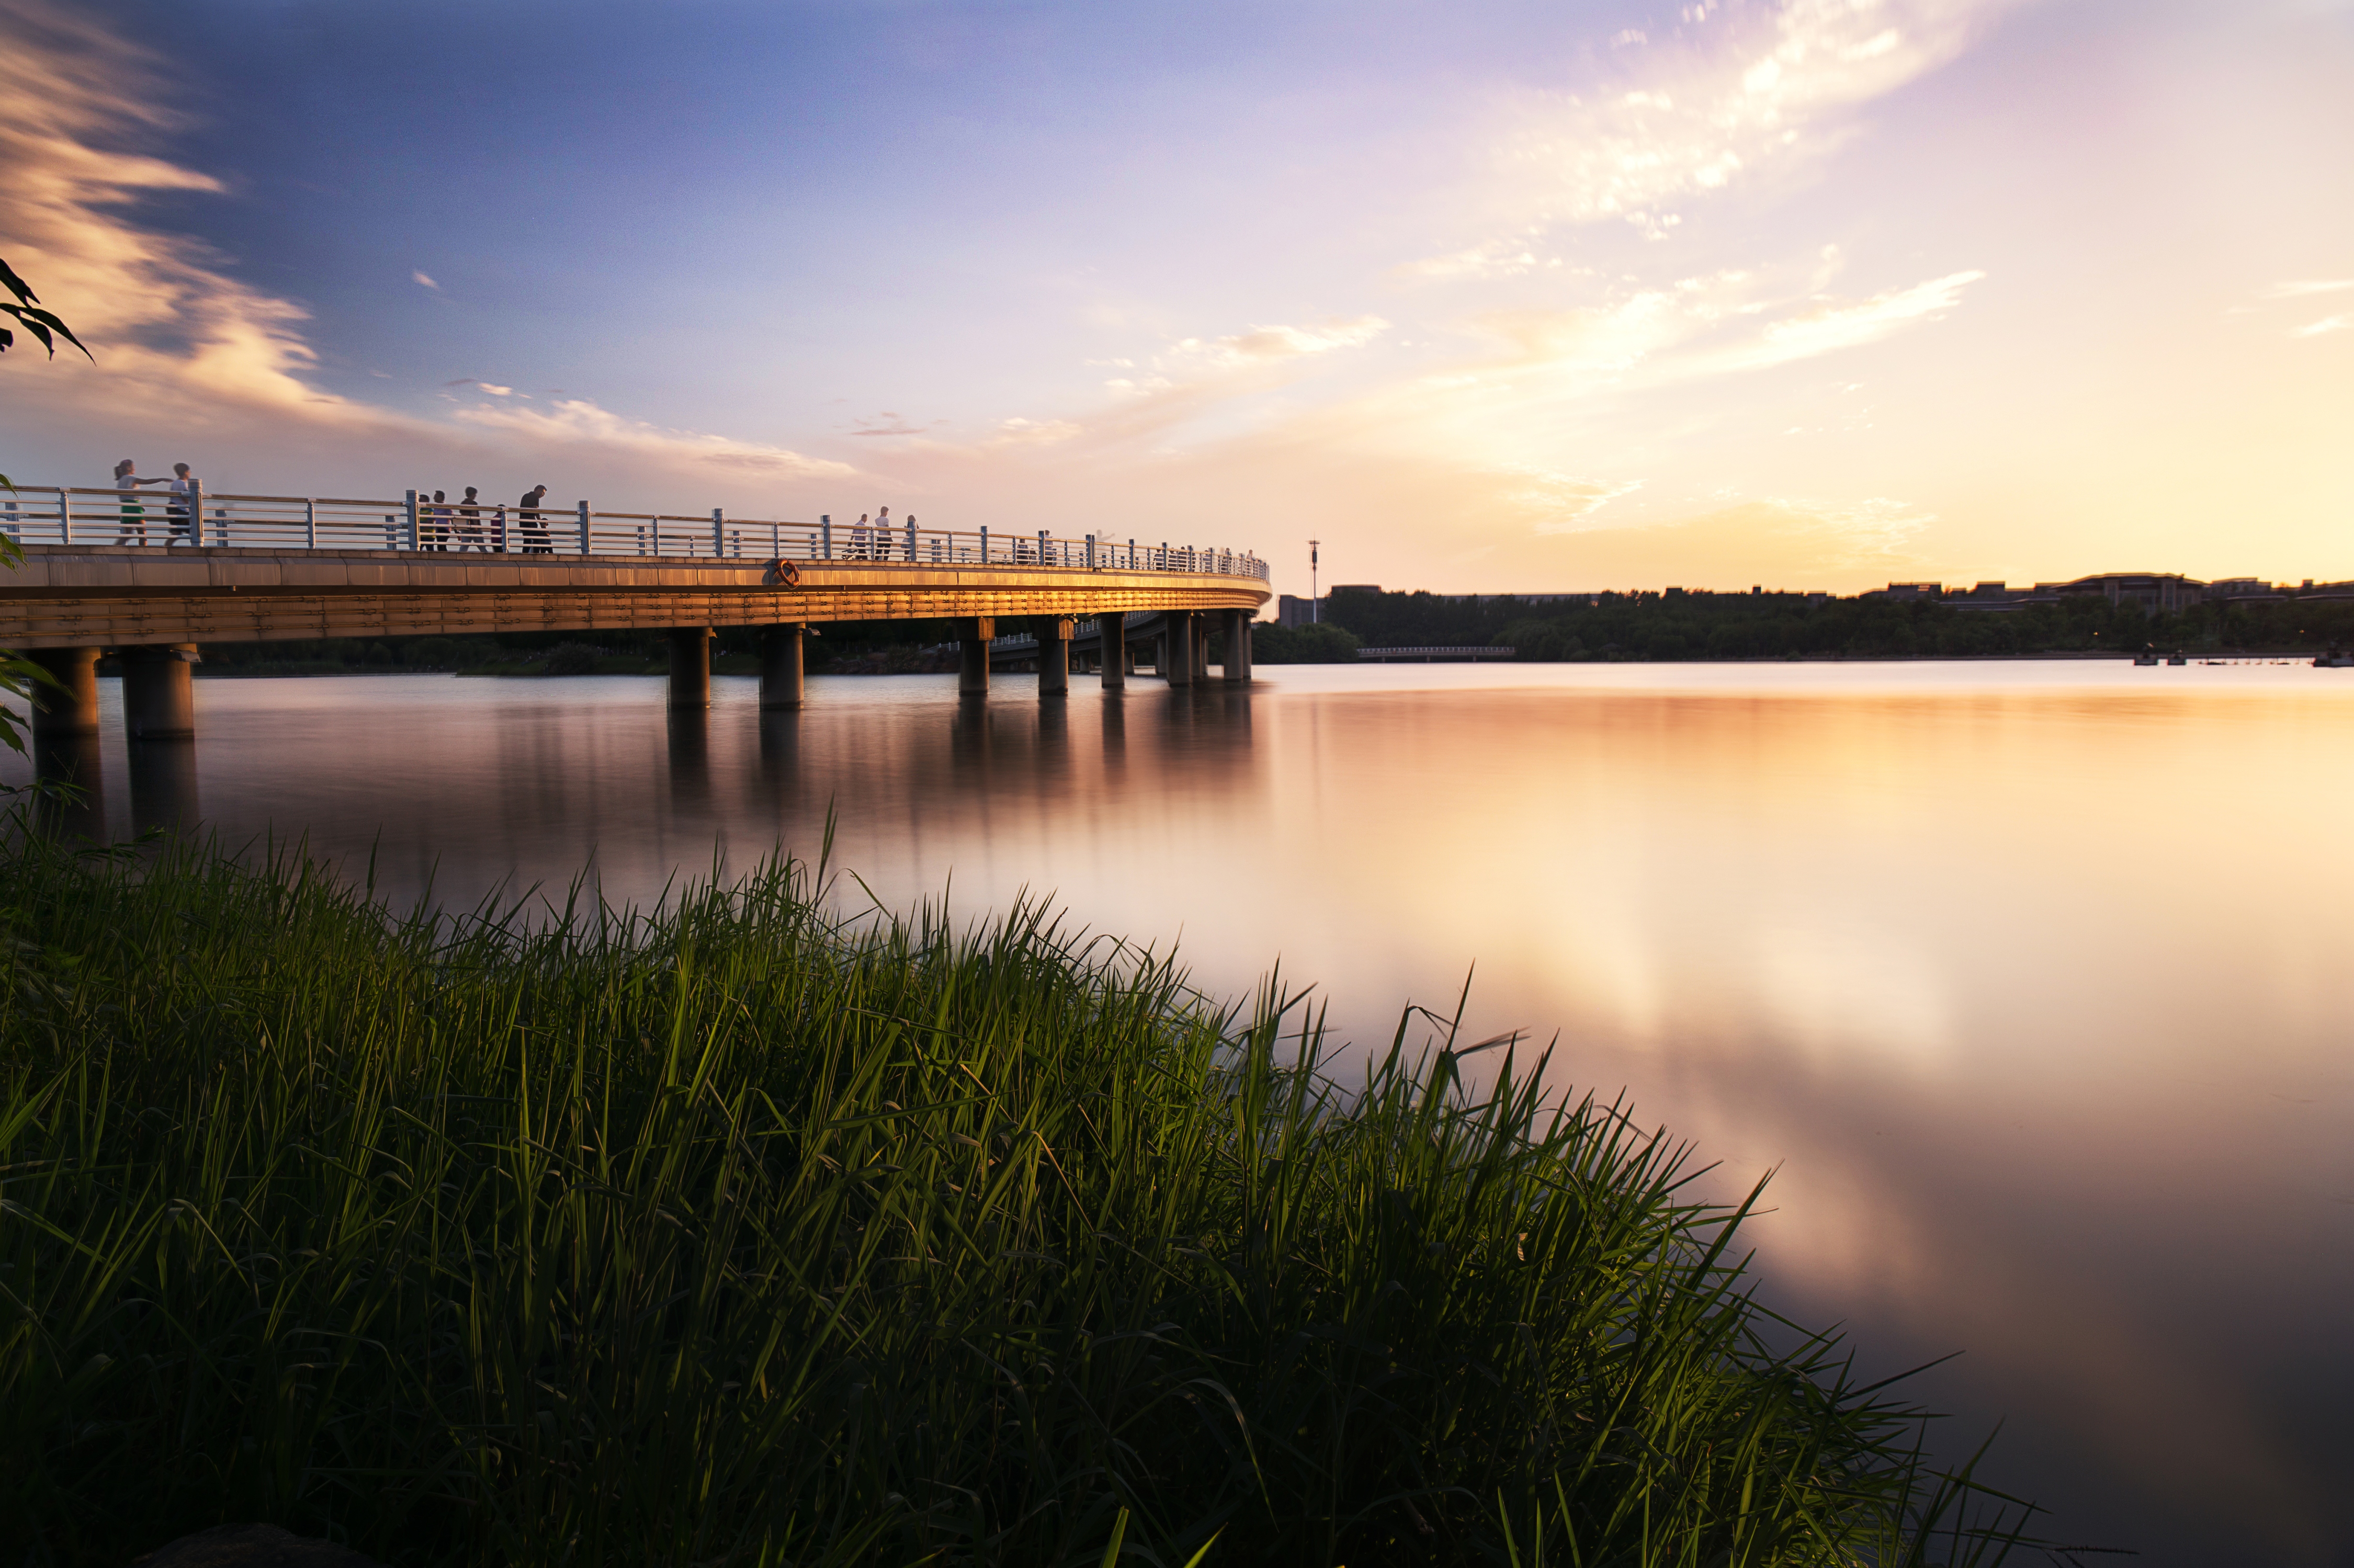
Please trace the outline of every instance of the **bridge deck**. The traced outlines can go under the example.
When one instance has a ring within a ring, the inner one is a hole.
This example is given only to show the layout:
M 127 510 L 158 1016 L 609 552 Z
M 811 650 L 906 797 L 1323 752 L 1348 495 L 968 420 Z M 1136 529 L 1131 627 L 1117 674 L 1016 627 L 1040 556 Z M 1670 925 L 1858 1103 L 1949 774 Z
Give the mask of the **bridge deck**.
M 455 551 L 26 544 L 22 570 L 0 576 L 0 645 L 30 648 L 695 626 L 784 625 L 846 621 L 1258 609 L 1270 595 L 1263 577 L 1225 572 L 1055 565 L 701 558 L 617 555 L 459 553 Z

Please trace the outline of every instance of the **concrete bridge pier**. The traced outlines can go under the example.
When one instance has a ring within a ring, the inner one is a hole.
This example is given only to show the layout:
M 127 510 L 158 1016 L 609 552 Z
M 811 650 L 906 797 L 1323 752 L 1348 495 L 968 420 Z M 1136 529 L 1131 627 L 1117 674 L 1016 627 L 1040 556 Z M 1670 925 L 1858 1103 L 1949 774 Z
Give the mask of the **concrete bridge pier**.
M 959 684 L 960 695 L 969 697 L 985 696 L 988 693 L 990 677 L 989 645 L 995 633 L 994 617 L 977 617 L 968 619 L 960 630 L 960 653 Z
M 125 730 L 132 740 L 193 740 L 196 732 L 191 671 L 199 655 L 193 642 L 132 646 L 121 649 Z
M 1163 614 L 1164 632 L 1161 673 L 1171 686 L 1191 686 L 1195 664 L 1194 615 L 1189 611 L 1171 610 Z
M 1246 683 L 1253 680 L 1250 641 L 1252 618 L 1248 612 L 1237 609 L 1223 611 L 1224 626 L 1224 679 L 1230 683 Z
M 803 705 L 805 680 L 804 626 L 795 624 L 769 627 L 762 634 L 759 707 L 763 710 L 797 709 Z
M 711 698 L 710 630 L 708 627 L 673 627 L 668 630 L 669 651 L 668 706 L 673 709 L 707 709 Z
M 1123 611 L 1105 611 L 1098 615 L 1097 659 L 1102 687 L 1108 691 L 1123 689 L 1129 662 L 1125 629 L 1126 617 Z
M 27 656 L 42 667 L 66 689 L 63 693 L 47 688 L 37 688 L 33 694 L 32 731 L 36 737 L 61 738 L 97 735 L 99 727 L 98 688 L 95 666 L 102 651 L 95 646 L 32 650 Z
M 1069 618 L 1051 617 L 1037 618 L 1034 624 L 1038 651 L 1039 694 L 1041 697 L 1067 696 L 1069 689 L 1070 648 L 1075 624 Z

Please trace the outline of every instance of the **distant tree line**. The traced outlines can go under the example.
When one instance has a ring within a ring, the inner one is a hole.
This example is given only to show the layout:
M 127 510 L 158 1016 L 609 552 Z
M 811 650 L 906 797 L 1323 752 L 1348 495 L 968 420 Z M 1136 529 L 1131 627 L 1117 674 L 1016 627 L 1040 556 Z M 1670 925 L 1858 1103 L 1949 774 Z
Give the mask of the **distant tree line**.
M 1510 645 L 1521 662 L 1618 662 L 1813 658 L 1956 657 L 2143 652 L 2303 653 L 2354 643 L 2354 601 L 2306 600 L 2197 606 L 2178 614 L 2146 614 L 2137 607 L 2088 595 L 2006 613 L 1967 610 L 1935 600 L 1863 599 L 1790 593 L 1719 594 L 1675 590 L 1600 594 L 1574 601 L 1533 603 L 1510 595 L 1464 600 L 1428 594 L 1341 589 L 1327 598 L 1321 625 L 1288 629 L 1262 624 L 1254 629 L 1254 660 L 1262 663 L 1355 662 L 1357 647 Z

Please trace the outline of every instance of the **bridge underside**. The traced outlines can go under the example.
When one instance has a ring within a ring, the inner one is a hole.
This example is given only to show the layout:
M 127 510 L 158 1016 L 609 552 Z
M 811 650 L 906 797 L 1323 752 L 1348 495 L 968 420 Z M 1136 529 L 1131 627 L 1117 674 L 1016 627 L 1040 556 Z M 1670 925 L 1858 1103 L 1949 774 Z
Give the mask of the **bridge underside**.
M 1255 613 L 1270 593 L 1258 578 L 1201 574 L 1008 566 L 924 566 L 837 562 L 800 563 L 795 584 L 765 561 L 652 562 L 631 557 L 488 556 L 429 552 L 302 551 L 281 556 L 249 549 L 95 548 L 26 546 L 24 568 L 0 586 L 0 646 L 35 649 L 511 632 L 776 625 L 963 618 L 1090 617 L 1108 612 L 1236 609 Z

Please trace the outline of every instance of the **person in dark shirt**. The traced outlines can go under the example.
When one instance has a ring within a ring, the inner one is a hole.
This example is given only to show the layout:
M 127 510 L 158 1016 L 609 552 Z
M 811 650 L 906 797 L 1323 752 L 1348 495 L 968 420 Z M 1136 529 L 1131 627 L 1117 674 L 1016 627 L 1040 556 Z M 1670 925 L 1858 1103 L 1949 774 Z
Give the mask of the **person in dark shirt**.
M 525 493 L 518 505 L 518 522 L 523 542 L 521 554 L 553 554 L 547 528 L 540 506 L 549 488 L 543 483 Z
M 471 544 L 479 553 L 487 553 L 482 542 L 482 533 L 477 487 L 466 486 L 462 499 L 456 508 L 458 521 L 457 533 L 459 552 L 463 553 Z

